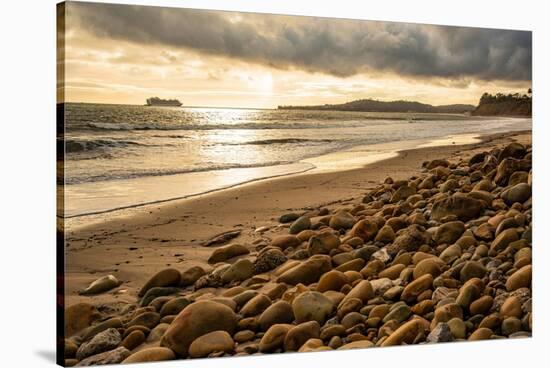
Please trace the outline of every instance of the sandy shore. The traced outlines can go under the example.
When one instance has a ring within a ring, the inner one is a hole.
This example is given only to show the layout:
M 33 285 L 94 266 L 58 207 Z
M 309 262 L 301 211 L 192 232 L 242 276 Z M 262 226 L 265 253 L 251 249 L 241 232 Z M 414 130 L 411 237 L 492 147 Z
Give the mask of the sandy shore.
M 480 143 L 431 147 L 402 151 L 395 157 L 370 164 L 362 168 L 344 171 L 301 174 L 249 183 L 233 188 L 192 198 L 112 213 L 107 216 L 78 219 L 80 226 L 70 226 L 66 234 L 66 305 L 82 302 L 115 306 L 119 303 L 135 302 L 138 289 L 156 272 L 169 266 L 184 270 L 196 265 L 210 268 L 206 261 L 213 249 L 202 245 L 207 240 L 220 233 L 232 230 L 241 230 L 241 234 L 232 241 L 248 246 L 252 252 L 256 244 L 288 231 L 277 220 L 280 215 L 292 211 L 299 212 L 312 208 L 341 206 L 350 203 L 360 203 L 364 193 L 389 176 L 395 179 L 404 179 L 418 173 L 423 162 L 437 158 L 445 158 L 452 161 L 516 141 L 522 143 L 531 142 L 531 131 L 525 131 L 483 136 Z M 113 291 L 90 297 L 78 295 L 78 290 L 85 288 L 89 283 L 106 274 L 113 274 L 124 283 Z M 91 225 L 81 226 L 84 221 L 90 221 Z M 262 227 L 267 227 L 266 231 L 255 231 Z

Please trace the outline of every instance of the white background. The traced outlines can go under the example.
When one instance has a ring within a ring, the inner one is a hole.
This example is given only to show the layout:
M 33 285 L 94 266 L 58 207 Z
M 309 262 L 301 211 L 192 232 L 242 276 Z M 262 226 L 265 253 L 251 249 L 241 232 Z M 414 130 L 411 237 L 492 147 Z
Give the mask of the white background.
M 0 151 L 0 293 L 0 367 L 40 367 L 54 365 L 55 335 L 55 59 L 55 0 L 13 0 L 3 2 L 0 11 L 1 42 L 0 47 Z M 495 367 L 548 366 L 550 348 L 548 288 L 549 274 L 549 235 L 550 207 L 548 191 L 550 183 L 548 170 L 550 117 L 549 68 L 550 20 L 545 1 L 464 0 L 451 1 L 389 0 L 363 1 L 247 0 L 129 1 L 134 4 L 157 5 L 307 15 L 533 30 L 534 81 L 534 204 L 534 331 L 532 339 L 446 344 L 435 346 L 398 347 L 328 353 L 283 354 L 263 357 L 184 361 L 145 365 L 149 367 L 292 367 L 383 366 L 432 367 Z

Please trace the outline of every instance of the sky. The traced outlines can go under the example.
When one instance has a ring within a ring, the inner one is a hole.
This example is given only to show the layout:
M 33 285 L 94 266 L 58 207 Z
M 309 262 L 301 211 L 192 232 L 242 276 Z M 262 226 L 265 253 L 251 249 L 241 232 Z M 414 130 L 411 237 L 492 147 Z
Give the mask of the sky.
M 483 92 L 525 92 L 531 87 L 532 69 L 532 47 L 531 32 L 404 23 L 292 16 L 111 4 L 68 2 L 64 13 L 58 12 L 58 27 L 64 24 L 65 32 L 58 32 L 63 59 L 58 61 L 62 78 L 58 81 L 58 96 L 68 102 L 143 104 L 148 97 L 177 98 L 187 106 L 275 108 L 279 105 L 313 105 L 345 102 L 364 98 L 417 101 L 438 105 L 460 103 L 476 104 Z

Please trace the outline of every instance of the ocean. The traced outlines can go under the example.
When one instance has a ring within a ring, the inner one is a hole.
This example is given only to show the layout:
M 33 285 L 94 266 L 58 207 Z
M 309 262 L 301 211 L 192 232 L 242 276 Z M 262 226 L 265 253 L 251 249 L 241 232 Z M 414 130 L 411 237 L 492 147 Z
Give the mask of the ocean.
M 318 167 L 316 158 L 339 152 L 353 152 L 351 156 L 368 159 L 369 155 L 385 155 L 400 148 L 409 148 L 448 137 L 531 129 L 531 118 L 477 117 L 447 114 L 393 113 L 205 108 L 155 107 L 128 105 L 65 103 L 65 217 L 79 216 L 190 196 L 264 178 L 314 170 Z M 63 144 L 62 138 L 58 138 L 58 145 Z

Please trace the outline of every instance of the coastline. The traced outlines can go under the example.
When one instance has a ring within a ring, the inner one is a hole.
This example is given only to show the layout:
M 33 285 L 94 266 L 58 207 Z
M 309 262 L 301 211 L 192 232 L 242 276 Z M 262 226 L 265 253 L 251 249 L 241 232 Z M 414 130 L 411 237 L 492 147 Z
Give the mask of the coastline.
M 206 260 L 212 251 L 212 247 L 205 247 L 200 244 L 220 233 L 231 230 L 241 230 L 241 234 L 233 241 L 245 245 L 253 250 L 253 244 L 285 232 L 286 226 L 278 224 L 277 219 L 281 214 L 292 211 L 298 212 L 313 208 L 360 203 L 363 194 L 390 175 L 395 180 L 409 177 L 419 172 L 422 162 L 438 158 L 445 158 L 452 161 L 514 141 L 524 142 L 531 139 L 531 130 L 481 136 L 478 143 L 432 146 L 400 151 L 393 157 L 371 163 L 366 166 L 343 171 L 330 170 L 272 178 L 238 185 L 232 188 L 173 201 L 120 211 L 113 215 L 67 220 L 69 224 L 66 233 L 66 305 L 84 301 L 108 305 L 135 302 L 136 291 L 153 274 L 163 268 L 170 266 L 185 269 L 197 265 L 209 268 Z M 101 275 L 109 273 L 115 275 L 124 284 L 117 290 L 92 297 L 79 296 L 77 292 Z M 265 231 L 255 231 L 263 227 L 267 227 Z

